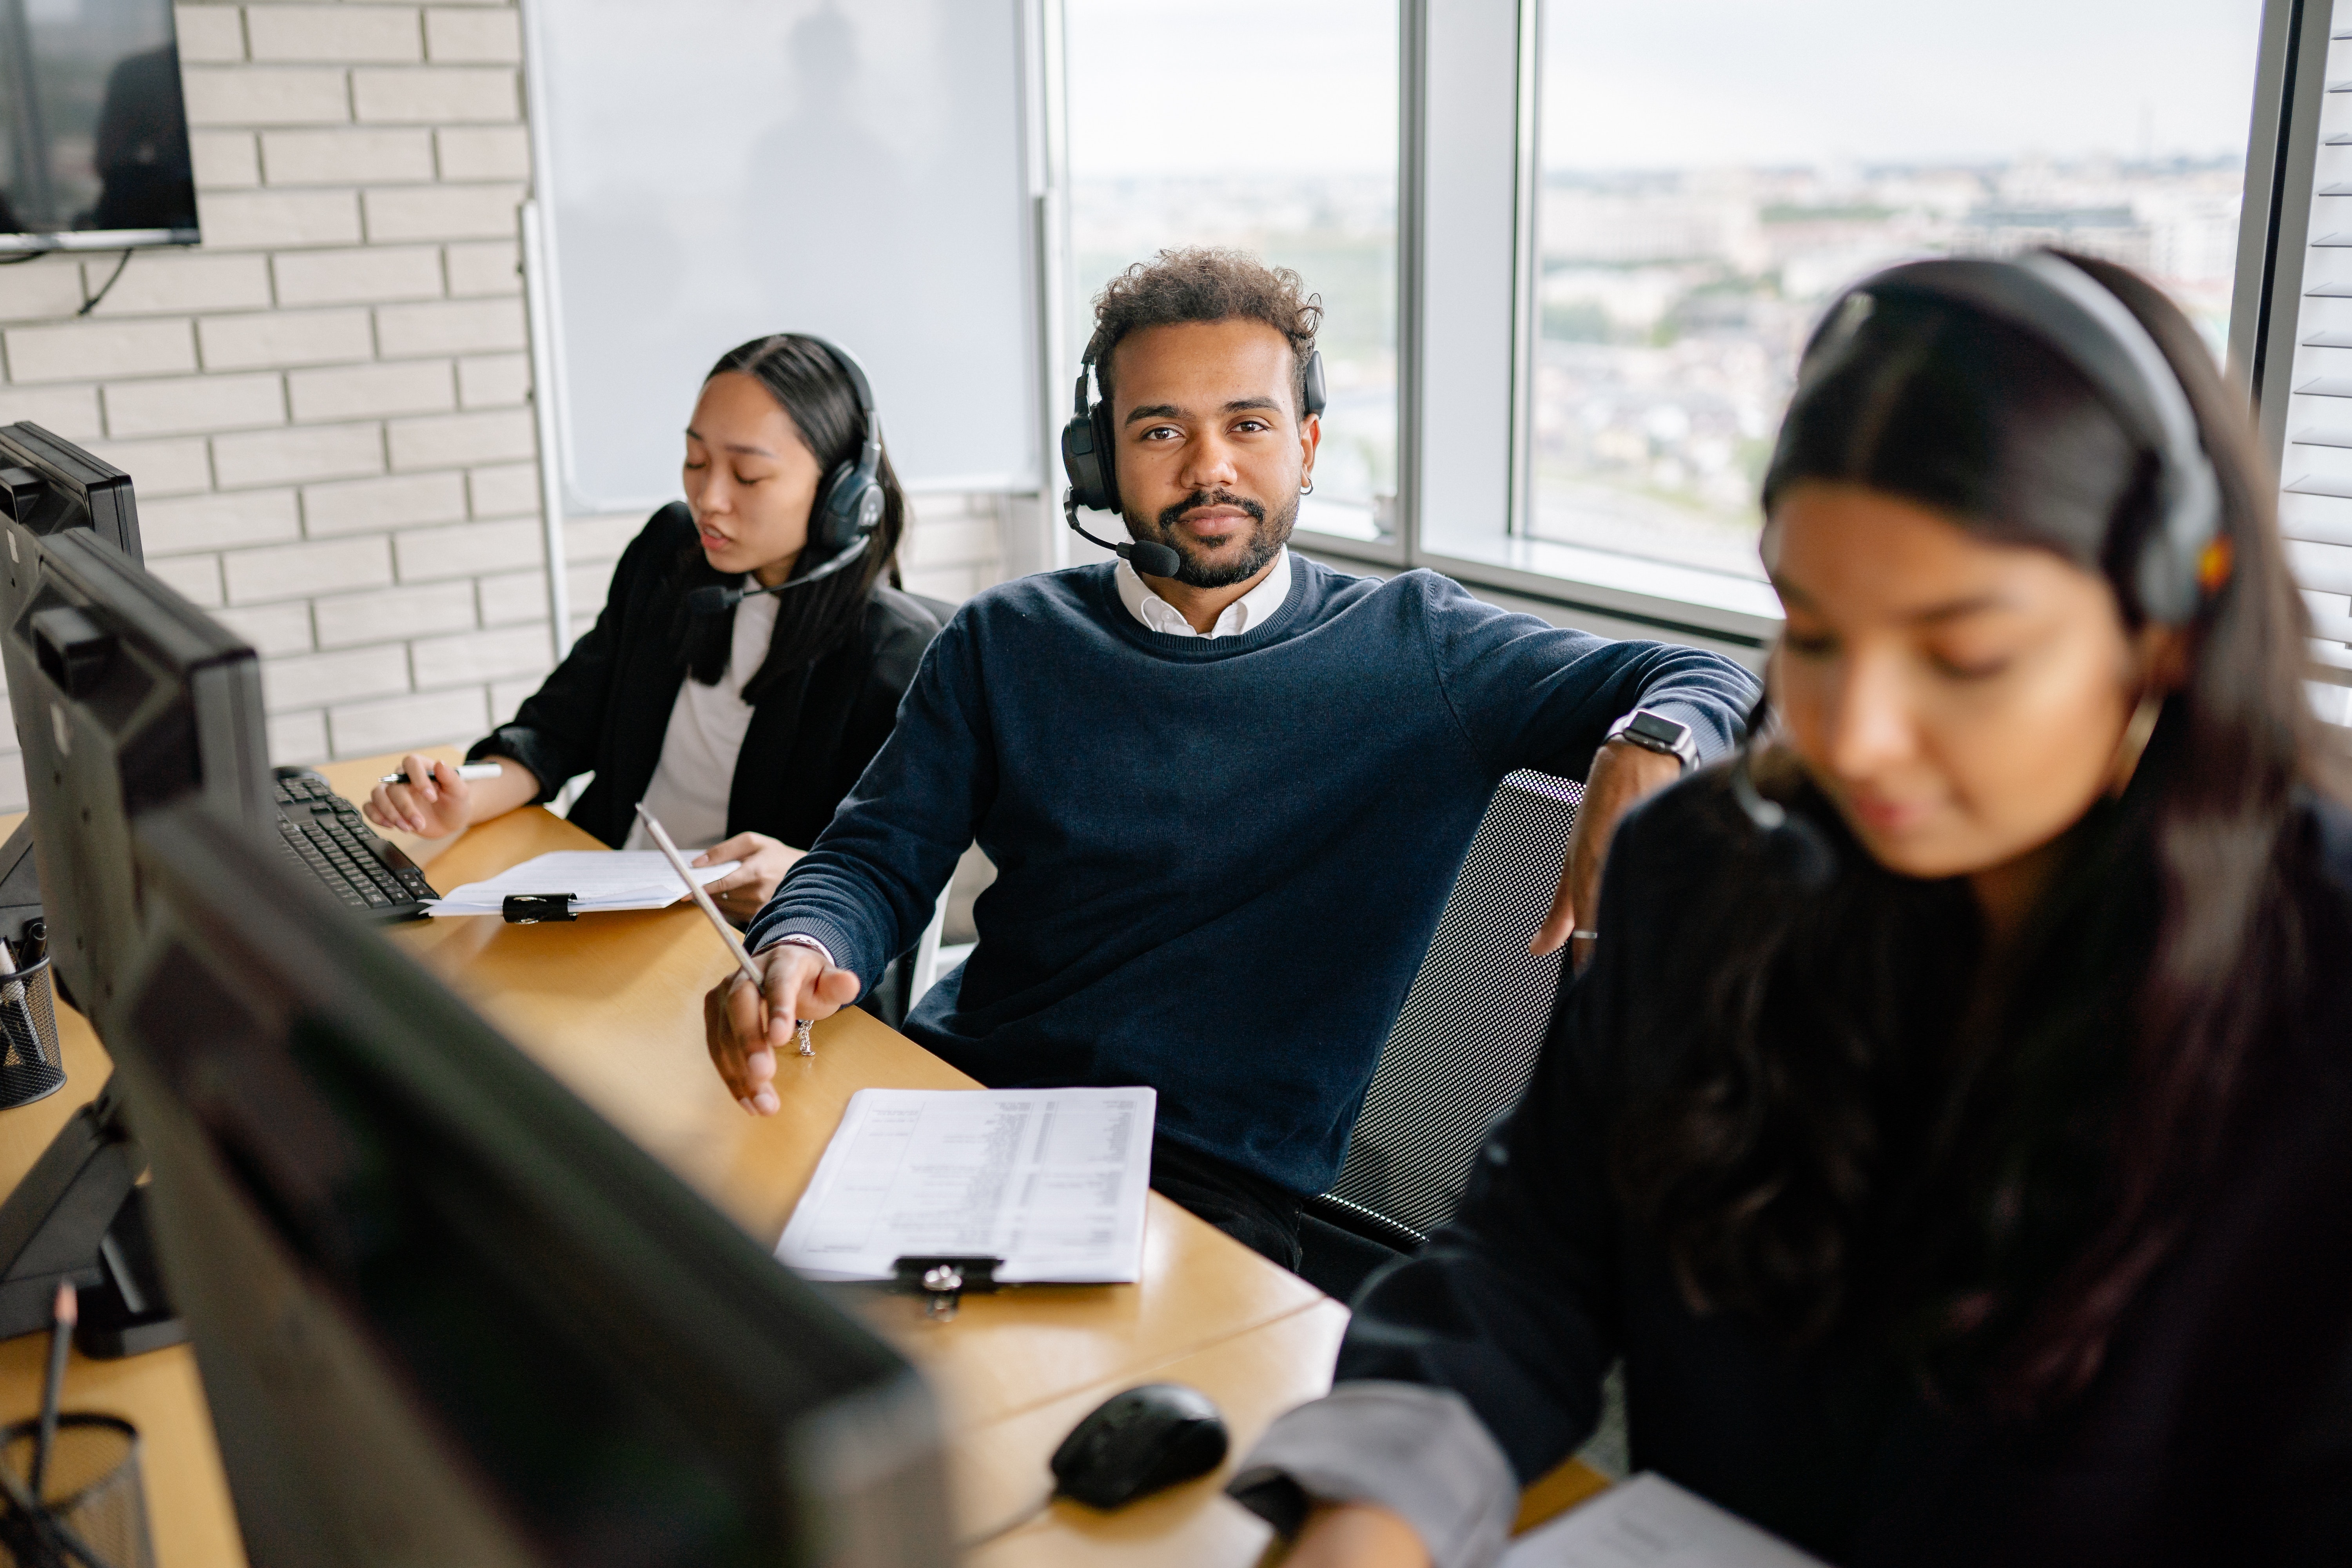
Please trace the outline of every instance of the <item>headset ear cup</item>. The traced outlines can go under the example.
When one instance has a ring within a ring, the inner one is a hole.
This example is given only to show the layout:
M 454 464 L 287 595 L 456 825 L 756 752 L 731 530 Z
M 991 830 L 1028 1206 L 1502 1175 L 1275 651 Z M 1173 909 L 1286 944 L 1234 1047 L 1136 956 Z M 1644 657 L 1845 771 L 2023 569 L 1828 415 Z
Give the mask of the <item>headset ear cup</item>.
M 1110 409 L 1107 404 L 1097 402 L 1090 410 L 1097 469 L 1096 499 L 1088 503 L 1096 510 L 1115 513 L 1119 510 L 1115 460 L 1115 439 Z
M 1117 512 L 1118 509 L 1113 456 L 1110 413 L 1105 405 L 1086 400 L 1085 375 L 1082 370 L 1078 394 L 1079 408 L 1064 426 L 1061 437 L 1063 464 L 1069 484 L 1071 502 L 1081 509 Z
M 856 537 L 855 510 L 845 511 L 845 507 L 854 509 L 856 503 L 854 481 L 857 471 L 854 463 L 845 462 L 837 466 L 828 477 L 811 512 L 811 540 L 827 553 L 843 548 Z
M 1101 487 L 1100 468 L 1094 450 L 1094 424 L 1087 414 L 1078 414 L 1066 422 L 1061 435 L 1062 459 L 1075 505 L 1095 508 Z
M 1326 408 L 1327 399 L 1324 363 L 1319 350 L 1311 351 L 1303 377 L 1302 414 L 1306 416 L 1318 416 Z
M 2190 618 L 2195 604 L 2193 591 L 2183 592 L 2186 574 L 2180 570 L 2172 541 L 2164 536 L 2160 528 L 2143 548 L 2137 564 L 2136 587 L 2143 615 L 2159 625 L 2177 626 Z

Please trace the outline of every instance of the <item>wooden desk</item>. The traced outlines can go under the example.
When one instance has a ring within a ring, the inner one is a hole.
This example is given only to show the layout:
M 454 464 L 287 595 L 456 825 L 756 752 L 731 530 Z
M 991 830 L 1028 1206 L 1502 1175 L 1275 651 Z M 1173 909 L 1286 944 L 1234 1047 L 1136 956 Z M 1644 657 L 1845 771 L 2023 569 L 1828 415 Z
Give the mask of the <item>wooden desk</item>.
M 511 926 L 480 916 L 385 928 L 387 936 L 467 998 L 529 1053 L 767 1246 L 779 1235 L 854 1091 L 864 1087 L 975 1087 L 972 1080 L 856 1009 L 816 1026 L 814 1058 L 787 1058 L 779 1078 L 783 1113 L 761 1120 L 744 1115 L 708 1065 L 699 1000 L 732 962 L 699 914 L 684 903 L 666 910 L 596 915 L 572 924 Z M 948 1424 L 961 1528 L 970 1534 L 1010 1518 L 1048 1489 L 1045 1458 L 1078 1417 L 1121 1387 L 1163 1378 L 1197 1384 L 1220 1402 L 1234 1430 L 1235 1459 L 1276 1414 L 1325 1390 L 1346 1310 L 1155 1194 L 1150 1198 L 1143 1280 L 1133 1287 L 1031 1287 L 969 1300 L 953 1323 L 926 1322 L 912 1299 L 856 1291 L 856 1309 L 923 1371 L 940 1395 Z M 141 1427 L 162 1568 L 230 1568 L 244 1562 L 192 1355 L 183 1348 L 111 1364 L 74 1360 L 66 1392 L 69 1406 L 119 1413 Z M 1219 1493 L 1231 1461 L 1218 1473 L 1112 1515 L 1066 1503 L 973 1556 L 974 1563 L 1252 1563 L 1265 1552 L 1269 1531 Z M 391 834 L 445 890 L 551 850 L 596 847 L 580 828 L 532 808 L 436 844 Z M 78 1017 L 66 1022 L 68 1089 L 39 1105 L 0 1116 L 0 1185 L 12 1185 L 75 1108 L 94 1094 L 109 1071 L 102 1048 Z M 0 1346 L 0 1417 L 31 1414 L 37 1403 L 42 1342 L 31 1337 Z M 338 790 L 358 800 L 397 759 L 377 758 L 322 769 Z M 1583 1495 L 1574 1476 L 1543 1517 Z

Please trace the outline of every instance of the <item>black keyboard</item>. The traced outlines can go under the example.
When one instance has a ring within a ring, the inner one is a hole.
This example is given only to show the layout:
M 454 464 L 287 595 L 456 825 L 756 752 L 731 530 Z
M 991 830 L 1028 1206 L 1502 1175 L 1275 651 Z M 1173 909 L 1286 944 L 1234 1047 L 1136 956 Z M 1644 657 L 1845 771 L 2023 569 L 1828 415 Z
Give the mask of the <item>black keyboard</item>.
M 356 807 L 337 795 L 322 775 L 303 767 L 276 769 L 276 799 L 282 846 L 346 904 L 369 917 L 394 920 L 424 915 L 423 901 L 439 897 L 418 868 L 397 847 L 376 837 Z

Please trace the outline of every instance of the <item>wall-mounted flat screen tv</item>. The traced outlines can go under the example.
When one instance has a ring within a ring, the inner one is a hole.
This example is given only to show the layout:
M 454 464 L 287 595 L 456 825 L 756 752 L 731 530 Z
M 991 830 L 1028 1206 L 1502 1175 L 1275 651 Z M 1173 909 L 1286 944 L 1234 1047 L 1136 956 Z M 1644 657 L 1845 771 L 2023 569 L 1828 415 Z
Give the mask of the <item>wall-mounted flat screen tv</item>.
M 0 0 L 0 251 L 125 248 L 146 245 L 193 244 L 200 238 L 171 0 Z

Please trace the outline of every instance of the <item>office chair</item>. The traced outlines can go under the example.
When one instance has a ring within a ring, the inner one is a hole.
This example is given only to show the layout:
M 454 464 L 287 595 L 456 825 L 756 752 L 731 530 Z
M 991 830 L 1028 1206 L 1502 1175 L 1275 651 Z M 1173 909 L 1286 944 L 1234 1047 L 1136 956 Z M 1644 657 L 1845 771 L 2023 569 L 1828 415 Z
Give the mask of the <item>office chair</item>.
M 1305 1278 L 1333 1297 L 1346 1300 L 1376 1267 L 1420 1247 L 1428 1232 L 1450 1218 L 1489 1125 L 1516 1103 L 1534 1068 L 1558 992 L 1562 953 L 1536 959 L 1527 943 L 1553 901 L 1581 793 L 1580 784 L 1523 769 L 1499 785 L 1474 839 L 1368 1089 L 1339 1177 L 1330 1191 L 1307 1201 L 1302 1231 Z

